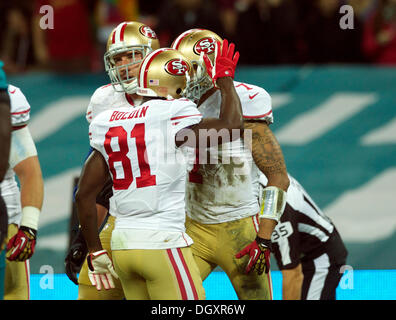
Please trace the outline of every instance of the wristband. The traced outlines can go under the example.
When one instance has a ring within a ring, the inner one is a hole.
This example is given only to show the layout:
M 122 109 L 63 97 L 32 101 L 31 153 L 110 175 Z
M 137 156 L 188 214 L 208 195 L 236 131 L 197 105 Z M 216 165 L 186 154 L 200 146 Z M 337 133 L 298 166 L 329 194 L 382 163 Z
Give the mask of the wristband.
M 281 216 L 285 208 L 286 203 L 286 199 L 287 193 L 283 190 L 274 186 L 270 186 L 263 189 L 262 197 L 261 210 L 260 208 L 259 218 L 265 218 L 274 220 L 279 222 Z
M 22 210 L 22 217 L 21 221 L 20 226 L 24 226 L 28 227 L 37 231 L 38 229 L 38 225 L 40 213 L 40 211 L 38 208 L 31 206 L 25 206 Z
M 257 243 L 261 248 L 270 250 L 272 253 L 272 243 L 270 239 L 264 239 L 260 237 L 257 235 L 255 239 L 255 240 Z
M 87 255 L 87 261 L 89 270 L 94 271 L 94 267 L 92 262 L 94 258 L 96 258 L 101 255 L 103 254 L 107 254 L 107 250 L 103 249 L 102 250 L 96 251 Z

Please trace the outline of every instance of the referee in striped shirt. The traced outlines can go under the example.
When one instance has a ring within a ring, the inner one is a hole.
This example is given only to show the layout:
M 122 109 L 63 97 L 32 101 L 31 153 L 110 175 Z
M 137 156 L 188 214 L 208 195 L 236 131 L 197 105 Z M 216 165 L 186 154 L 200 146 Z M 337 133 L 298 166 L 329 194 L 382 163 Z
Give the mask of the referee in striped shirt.
M 341 238 L 333 223 L 318 207 L 300 184 L 289 174 L 290 184 L 287 194 L 287 202 L 284 212 L 271 237 L 273 250 L 279 269 L 282 271 L 283 280 L 282 287 L 282 300 L 335 300 L 337 287 L 342 275 L 340 268 L 346 264 L 347 251 Z M 266 176 L 260 175 L 260 195 L 267 182 Z

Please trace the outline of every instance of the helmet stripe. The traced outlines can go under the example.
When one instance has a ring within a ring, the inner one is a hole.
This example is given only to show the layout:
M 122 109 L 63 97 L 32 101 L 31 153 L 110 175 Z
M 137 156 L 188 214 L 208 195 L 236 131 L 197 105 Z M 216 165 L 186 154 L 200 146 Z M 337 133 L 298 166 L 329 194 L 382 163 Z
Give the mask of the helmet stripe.
M 184 32 L 177 37 L 172 46 L 172 48 L 177 50 L 182 40 L 187 36 L 192 33 L 197 31 L 201 31 L 205 29 L 201 29 L 195 28 L 196 29 L 191 29 Z
M 192 32 L 189 30 L 184 32 L 178 37 L 177 37 L 172 46 L 172 48 L 176 49 L 177 50 L 183 38 L 184 38 L 190 33 Z
M 127 25 L 127 23 L 124 23 L 121 28 L 120 35 L 120 41 L 124 41 L 124 35 L 125 29 Z
M 113 32 L 112 39 L 112 44 L 116 43 L 115 42 L 115 38 L 116 32 L 118 30 L 114 30 Z
M 147 80 L 147 75 L 148 69 L 153 59 L 159 54 L 164 51 L 171 50 L 173 49 L 165 48 L 161 48 L 163 49 L 158 49 L 150 53 L 144 60 L 141 66 L 139 73 L 140 77 L 139 78 L 140 82 L 140 86 L 144 88 L 147 88 L 146 82 Z
M 114 29 L 114 30 L 112 38 L 112 44 L 115 44 L 117 38 L 117 41 L 124 41 L 124 35 L 125 29 L 127 25 L 127 23 L 125 22 L 121 23 Z

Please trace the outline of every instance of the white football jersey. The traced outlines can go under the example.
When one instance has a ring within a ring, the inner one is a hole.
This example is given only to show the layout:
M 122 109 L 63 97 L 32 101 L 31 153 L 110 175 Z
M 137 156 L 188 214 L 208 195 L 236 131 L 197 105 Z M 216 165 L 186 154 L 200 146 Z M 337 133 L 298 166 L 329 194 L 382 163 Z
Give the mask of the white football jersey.
M 15 178 L 15 174 L 13 168 L 9 167 L 1 184 L 1 194 L 3 197 L 7 207 L 9 223 L 19 224 L 22 215 L 21 212 L 21 207 L 20 192 Z M 20 89 L 12 85 L 8 85 L 8 90 L 11 108 L 11 114 L 12 130 L 17 130 L 26 126 L 30 118 L 30 106 L 26 98 Z
M 86 118 L 89 124 L 97 115 L 106 110 L 122 107 L 135 107 L 140 105 L 141 100 L 133 100 L 129 95 L 124 92 L 116 92 L 111 84 L 107 84 L 97 89 L 92 96 L 86 112 Z
M 141 100 L 132 99 L 129 95 L 123 92 L 116 92 L 111 84 L 107 84 L 98 88 L 94 93 L 91 98 L 86 113 L 86 119 L 90 124 L 97 115 L 106 110 L 113 109 L 121 107 L 126 107 L 133 108 L 139 106 L 141 102 Z M 112 196 L 109 200 L 109 214 L 115 216 L 116 206 Z
M 112 250 L 133 249 L 161 249 L 191 245 L 192 241 L 185 232 L 185 186 L 188 167 L 188 162 L 181 148 L 177 148 L 175 144 L 175 135 L 181 129 L 196 124 L 201 121 L 202 116 L 195 104 L 186 99 L 170 100 L 150 100 L 135 108 L 122 107 L 104 111 L 95 117 L 90 126 L 90 140 L 91 146 L 102 154 L 108 165 L 113 181 L 113 198 L 117 209 L 114 213 L 116 220 L 115 226 L 112 236 Z
M 186 200 L 188 216 L 201 223 L 207 224 L 220 223 L 239 219 L 257 214 L 259 210 L 257 199 L 253 188 L 258 188 L 258 177 L 260 171 L 254 163 L 251 153 L 248 139 L 239 139 L 230 143 L 226 143 L 211 149 L 208 155 L 201 155 L 200 164 L 196 164 L 189 174 L 188 178 Z M 235 81 L 234 85 L 241 102 L 244 119 L 257 120 L 264 120 L 269 124 L 273 122 L 273 118 L 270 95 L 262 88 L 256 86 Z M 198 107 L 204 118 L 218 118 L 220 113 L 221 95 L 219 89 Z M 246 129 L 245 138 L 249 134 Z M 201 163 L 206 160 L 206 164 Z

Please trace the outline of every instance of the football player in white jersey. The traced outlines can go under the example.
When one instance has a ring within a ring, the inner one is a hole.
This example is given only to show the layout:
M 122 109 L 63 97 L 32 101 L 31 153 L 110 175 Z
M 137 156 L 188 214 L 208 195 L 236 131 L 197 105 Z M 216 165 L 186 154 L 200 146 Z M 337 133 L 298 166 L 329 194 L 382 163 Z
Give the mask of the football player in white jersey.
M 239 137 L 243 128 L 241 105 L 232 81 L 239 54 L 234 54 L 234 44 L 229 46 L 225 40 L 214 62 L 214 68 L 206 58 L 214 82 L 220 89 L 223 98 L 219 119 L 204 119 L 194 103 L 181 97 L 188 97 L 191 81 L 195 75 L 191 64 L 179 51 L 167 48 L 154 51 L 145 58 L 140 69 L 138 81 L 138 93 L 146 97 L 140 107 L 133 109 L 121 107 L 103 112 L 94 119 L 90 126 L 91 146 L 95 149 L 85 164 L 79 184 L 76 199 L 80 224 L 89 249 L 88 261 L 90 279 L 97 289 L 113 287 L 113 276 L 120 278 L 126 299 L 204 299 L 205 295 L 198 269 L 191 253 L 192 240 L 185 231 L 185 185 L 188 163 L 183 154 L 183 146 L 194 147 L 198 145 L 206 147 L 210 143 L 228 142 Z M 110 173 L 113 180 L 113 197 L 116 204 L 116 221 L 111 240 L 112 255 L 115 269 L 107 251 L 103 249 L 98 234 L 95 207 L 95 199 Z
M 43 179 L 35 145 L 27 125 L 30 117 L 30 105 L 21 90 L 13 85 L 8 85 L 8 91 L 11 107 L 11 118 L 12 126 L 11 145 L 9 159 L 9 166 L 1 185 L 1 193 L 7 206 L 8 218 L 7 255 L 4 299 L 17 300 L 29 300 L 29 282 L 30 278 L 29 259 L 34 253 L 40 213 L 43 201 Z M 15 173 L 21 185 L 19 190 L 15 177 Z
M 199 267 L 203 281 L 218 265 L 222 268 L 230 279 L 239 299 L 272 299 L 272 289 L 269 268 L 271 244 L 271 234 L 284 209 L 287 189 L 289 184 L 286 167 L 281 149 L 269 126 L 273 121 L 270 95 L 262 88 L 249 84 L 234 81 L 234 86 L 241 101 L 244 121 L 245 134 L 244 138 L 222 146 L 221 150 L 209 151 L 209 161 L 205 161 L 206 154 L 197 154 L 197 160 L 193 170 L 189 174 L 187 186 L 186 205 L 188 218 L 186 223 L 187 233 L 194 239 L 193 253 Z M 172 47 L 187 56 L 195 65 L 199 79 L 195 94 L 198 107 L 204 117 L 217 117 L 222 98 L 218 89 L 213 86 L 204 68 L 201 53 L 205 53 L 212 59 L 214 52 L 214 43 L 222 40 L 218 35 L 208 30 L 200 29 L 192 29 L 183 33 L 173 41 Z M 258 175 L 261 170 L 268 178 L 268 187 L 263 191 L 266 199 L 264 209 L 260 210 L 252 188 L 258 185 Z M 261 275 L 265 268 L 265 276 Z
M 142 59 L 150 52 L 159 48 L 159 41 L 154 31 L 148 26 L 138 22 L 123 22 L 113 29 L 108 38 L 106 52 L 104 56 L 105 67 L 110 79 L 111 83 L 97 89 L 92 96 L 86 114 L 86 118 L 89 124 L 97 115 L 106 110 L 121 107 L 136 108 L 142 103 L 142 97 L 137 94 L 137 76 Z M 79 230 L 72 244 L 65 260 L 66 273 L 73 282 L 79 285 L 78 300 L 91 300 L 95 299 L 108 300 L 112 299 L 117 300 L 125 297 L 120 282 L 115 278 L 115 288 L 111 290 L 99 291 L 92 285 L 88 277 L 88 266 L 85 259 L 86 251 L 85 240 Z M 101 240 L 104 247 L 111 256 L 110 242 L 111 234 L 114 227 L 114 218 L 115 204 L 110 197 L 110 205 L 109 211 L 99 198 L 104 198 L 108 199 L 111 195 L 111 187 L 107 186 L 107 192 L 97 199 L 98 228 L 109 214 L 100 234 Z M 78 279 L 75 273 L 81 268 Z

